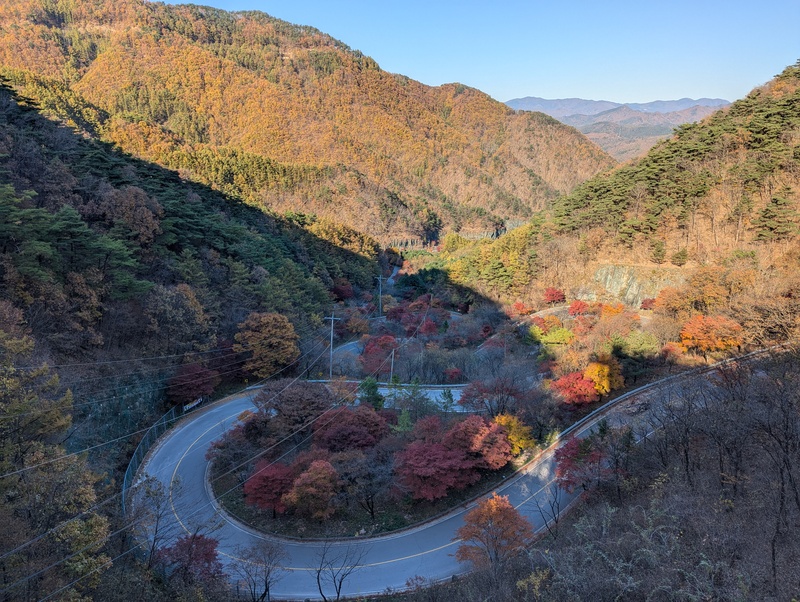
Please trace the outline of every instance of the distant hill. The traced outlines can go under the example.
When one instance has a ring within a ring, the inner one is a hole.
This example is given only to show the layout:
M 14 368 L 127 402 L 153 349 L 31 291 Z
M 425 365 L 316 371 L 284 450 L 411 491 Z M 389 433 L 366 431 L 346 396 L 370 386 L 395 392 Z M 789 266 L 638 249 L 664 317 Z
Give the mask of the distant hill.
M 559 120 L 564 117 L 577 114 L 592 115 L 619 107 L 621 103 L 602 100 L 598 101 L 575 98 L 561 99 L 547 99 L 536 97 L 527 97 L 509 100 L 505 104 L 516 110 L 535 111 L 544 113 Z
M 644 112 L 625 105 L 593 115 L 574 115 L 562 118 L 562 122 L 577 128 L 600 147 L 620 161 L 626 161 L 643 155 L 659 141 L 669 137 L 677 126 L 687 123 L 693 123 L 706 117 L 717 110 L 713 107 L 697 105 L 677 111 L 669 112 Z
M 0 61 L 13 85 L 60 118 L 73 118 L 63 112 L 72 102 L 72 114 L 90 113 L 98 117 L 88 133 L 114 143 L 130 153 L 180 171 L 186 177 L 210 184 L 247 202 L 278 213 L 311 213 L 338 220 L 389 242 L 432 240 L 449 230 L 477 236 L 525 219 L 586 179 L 613 166 L 615 161 L 572 128 L 539 114 L 519 114 L 481 92 L 456 83 L 432 88 L 403 76 L 385 72 L 372 59 L 313 28 L 292 25 L 258 12 L 232 13 L 193 5 L 171 6 L 139 0 L 44 2 L 37 0 L 0 1 Z
M 592 115 L 582 115 L 578 114 L 565 117 L 561 121 L 576 128 L 584 128 L 603 123 L 612 123 L 629 126 L 657 128 L 658 133 L 671 133 L 676 126 L 691 122 L 697 121 L 716 111 L 715 108 L 696 105 L 689 108 L 678 111 L 663 113 L 659 112 L 649 113 L 633 109 L 626 104 L 613 109 Z M 660 131 L 667 127 L 669 131 Z
M 720 108 L 729 105 L 730 101 L 723 99 L 702 98 L 698 99 L 683 98 L 678 100 L 660 101 L 654 101 L 646 103 L 626 103 L 627 106 L 635 110 L 651 113 L 668 113 L 677 112 L 696 107 L 703 107 Z
M 797 205 L 800 191 L 800 149 L 797 129 L 800 125 L 800 64 L 788 68 L 771 82 L 698 123 L 681 125 L 671 139 L 660 143 L 641 159 L 584 183 L 573 193 L 554 203 L 554 218 L 566 231 L 585 231 L 597 226 L 628 246 L 648 242 L 658 246 L 665 243 L 667 255 L 685 248 L 703 264 L 744 244 L 758 241 L 787 240 L 798 233 Z
M 770 294 L 797 286 L 800 227 L 800 63 L 795 64 L 767 84 L 697 123 L 680 126 L 670 139 L 658 143 L 642 157 L 583 183 L 572 193 L 555 200 L 550 211 L 537 215 L 530 223 L 513 230 L 489 244 L 477 244 L 451 236 L 445 240 L 434 266 L 460 283 L 507 301 L 532 299 L 547 286 L 559 286 L 575 293 L 592 289 L 600 265 L 622 265 L 640 273 L 642 281 L 657 281 L 667 269 L 708 267 L 708 272 L 725 281 L 715 292 L 725 289 L 727 295 Z M 623 106 L 605 114 L 606 124 L 616 120 L 630 127 L 650 128 L 642 113 Z M 793 288 L 786 296 L 797 296 Z
M 675 127 L 682 124 L 696 122 L 728 104 L 727 100 L 703 98 L 696 100 L 686 98 L 672 101 L 656 101 L 645 103 L 620 103 L 575 99 L 550 100 L 532 97 L 507 101 L 507 105 L 515 109 L 543 112 L 578 129 L 599 146 L 618 160 L 625 161 L 641 156 L 659 141 L 671 135 Z

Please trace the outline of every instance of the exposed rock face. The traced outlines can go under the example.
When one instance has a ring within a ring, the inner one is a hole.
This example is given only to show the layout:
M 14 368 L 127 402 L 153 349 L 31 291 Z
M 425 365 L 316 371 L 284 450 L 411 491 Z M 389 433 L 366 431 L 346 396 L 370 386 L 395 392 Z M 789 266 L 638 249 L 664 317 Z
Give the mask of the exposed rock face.
M 596 271 L 594 277 L 597 288 L 617 298 L 634 307 L 638 307 L 643 299 L 656 297 L 659 291 L 666 287 L 676 287 L 682 285 L 686 279 L 682 269 L 674 267 L 656 267 L 613 265 L 601 265 Z

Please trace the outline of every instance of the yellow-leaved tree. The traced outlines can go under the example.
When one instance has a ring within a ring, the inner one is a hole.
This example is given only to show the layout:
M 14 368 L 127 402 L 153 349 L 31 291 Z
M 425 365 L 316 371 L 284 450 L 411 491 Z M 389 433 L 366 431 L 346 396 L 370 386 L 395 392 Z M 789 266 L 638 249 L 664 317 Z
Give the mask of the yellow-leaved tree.
M 500 414 L 494 418 L 494 422 L 505 428 L 508 441 L 511 446 L 511 453 L 515 456 L 520 454 L 523 450 L 532 448 L 536 443 L 532 435 L 532 431 L 530 426 L 526 425 L 516 416 L 509 414 Z
M 620 363 L 613 356 L 604 355 L 589 364 L 584 371 L 584 377 L 594 383 L 595 389 L 599 395 L 604 395 L 609 393 L 613 390 L 620 388 L 624 385 L 624 380 Z

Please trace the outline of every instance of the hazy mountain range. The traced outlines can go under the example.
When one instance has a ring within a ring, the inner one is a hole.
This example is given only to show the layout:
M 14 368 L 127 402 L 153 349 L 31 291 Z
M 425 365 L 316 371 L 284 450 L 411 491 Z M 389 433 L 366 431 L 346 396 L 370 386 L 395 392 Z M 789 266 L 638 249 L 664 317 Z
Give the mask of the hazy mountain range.
M 677 100 L 660 100 L 643 103 L 621 103 L 603 100 L 587 100 L 578 98 L 556 99 L 547 99 L 536 97 L 526 97 L 509 100 L 506 104 L 516 110 L 539 111 L 561 120 L 561 118 L 576 115 L 596 115 L 616 108 L 627 107 L 639 112 L 650 113 L 670 113 L 698 106 L 719 108 L 730 104 L 728 100 L 707 98 L 695 99 L 685 98 Z
M 564 99 L 546 99 L 535 97 L 508 100 L 507 105 L 517 110 L 542 112 L 578 129 L 607 152 L 620 161 L 625 161 L 642 155 L 659 141 L 670 136 L 677 125 L 699 121 L 719 109 L 730 104 L 727 100 L 706 98 L 697 99 L 661 100 L 644 103 L 619 103 L 603 100 L 597 101 L 574 98 Z

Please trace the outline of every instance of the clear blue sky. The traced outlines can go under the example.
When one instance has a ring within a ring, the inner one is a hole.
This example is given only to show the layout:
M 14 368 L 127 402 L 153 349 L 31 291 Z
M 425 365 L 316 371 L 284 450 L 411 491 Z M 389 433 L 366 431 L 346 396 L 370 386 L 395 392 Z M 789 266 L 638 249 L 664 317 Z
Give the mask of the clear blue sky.
M 193 0 L 197 3 L 229 10 L 259 10 L 295 24 L 311 25 L 374 58 L 384 70 L 400 73 L 432 86 L 457 81 L 477 88 L 502 101 L 527 96 L 640 102 L 683 98 L 716 97 L 736 100 L 800 59 L 800 0 L 605 0 L 510 0 L 506 2 L 463 0 Z

